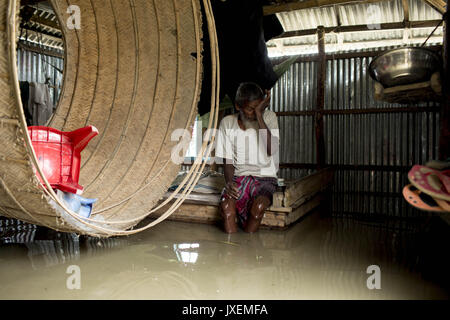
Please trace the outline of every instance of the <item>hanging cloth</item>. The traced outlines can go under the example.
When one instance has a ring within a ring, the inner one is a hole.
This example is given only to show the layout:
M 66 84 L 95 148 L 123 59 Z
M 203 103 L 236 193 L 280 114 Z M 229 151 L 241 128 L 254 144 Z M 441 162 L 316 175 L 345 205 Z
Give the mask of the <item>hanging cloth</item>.
M 47 84 L 32 82 L 29 88 L 29 97 L 28 110 L 32 116 L 32 126 L 44 126 L 50 118 L 53 112 L 53 105 L 50 98 L 49 88 Z

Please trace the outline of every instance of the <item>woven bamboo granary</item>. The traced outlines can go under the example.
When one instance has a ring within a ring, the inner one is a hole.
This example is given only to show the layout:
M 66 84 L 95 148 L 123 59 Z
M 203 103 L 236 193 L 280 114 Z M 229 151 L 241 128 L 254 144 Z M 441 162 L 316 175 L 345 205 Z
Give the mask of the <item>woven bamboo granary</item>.
M 201 12 L 199 0 L 124 0 L 117 1 L 100 0 L 51 0 L 63 32 L 65 43 L 64 84 L 57 110 L 49 126 L 64 131 L 70 131 L 93 124 L 100 132 L 82 153 L 80 183 L 85 189 L 83 196 L 99 199 L 94 209 L 106 221 L 129 221 L 107 226 L 118 230 L 128 230 L 140 221 L 130 221 L 149 212 L 163 195 L 179 170 L 179 166 L 170 161 L 172 149 L 176 143 L 171 136 L 175 129 L 189 127 L 195 118 L 202 73 L 201 48 Z M 14 72 L 19 0 L 0 0 L 0 214 L 61 231 L 110 237 L 114 232 L 104 232 L 90 228 L 81 228 L 63 218 L 43 186 L 39 184 L 22 109 L 18 99 L 17 78 Z M 67 24 L 69 5 L 78 5 L 81 13 L 81 29 L 68 29 Z

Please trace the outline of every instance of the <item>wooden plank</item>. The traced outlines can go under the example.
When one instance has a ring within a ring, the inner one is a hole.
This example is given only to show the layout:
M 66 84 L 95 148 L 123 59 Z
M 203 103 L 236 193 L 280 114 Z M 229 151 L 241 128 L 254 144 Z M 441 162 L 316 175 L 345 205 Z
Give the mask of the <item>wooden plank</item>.
M 56 43 L 58 48 L 63 47 L 64 46 L 64 42 L 63 38 L 56 35 L 50 34 L 45 34 L 45 33 L 41 31 L 33 30 L 33 28 L 25 28 L 23 29 L 27 30 L 28 35 L 28 39 L 40 39 L 40 43 L 44 45 L 48 45 L 53 47 L 56 47 Z M 49 42 L 52 42 L 51 46 Z M 62 48 L 60 49 L 63 50 Z
M 44 48 L 39 48 L 23 42 L 20 42 L 16 45 L 20 48 L 26 51 L 29 51 L 54 57 L 62 59 L 64 59 L 64 54 L 60 53 Z M 57 50 L 59 49 L 55 49 L 53 50 Z
M 211 223 L 215 223 L 221 219 L 218 207 L 202 204 L 191 204 L 183 203 L 167 220 L 179 221 L 192 222 Z M 166 211 L 170 204 L 153 213 L 149 218 L 158 218 Z
M 282 207 L 271 206 L 268 210 L 275 212 L 280 212 L 287 213 L 292 212 L 293 208 L 291 207 Z
M 261 226 L 264 226 L 274 228 L 284 228 L 288 226 L 287 223 L 287 215 L 281 216 L 277 216 L 274 212 L 268 211 L 266 211 L 266 212 L 261 223 Z
M 272 205 L 274 207 L 283 207 L 284 192 L 276 192 L 273 194 Z
M 333 172 L 329 167 L 309 176 L 298 180 L 290 184 L 285 192 L 283 201 L 274 202 L 276 206 L 271 206 L 266 212 L 262 222 L 263 226 L 283 228 L 294 222 L 319 204 L 317 193 L 327 187 L 332 180 Z M 191 193 L 184 202 L 168 219 L 178 221 L 207 223 L 212 224 L 222 221 L 219 206 L 220 200 L 220 194 L 209 194 Z M 152 214 L 150 218 L 156 218 L 160 216 L 164 213 L 174 200 L 172 200 L 169 204 Z M 162 199 L 166 199 L 172 194 L 167 192 Z M 289 203 L 295 204 L 295 211 Z M 278 202 L 282 202 L 284 206 L 282 208 Z M 180 194 L 174 197 L 179 198 Z
M 417 21 L 382 23 L 380 25 L 380 30 L 389 30 L 409 28 L 417 28 L 436 27 L 442 20 L 425 20 L 423 21 Z M 362 25 L 352 25 L 329 27 L 324 27 L 325 33 L 332 33 L 362 32 L 367 31 L 372 32 L 374 31 L 366 24 Z M 308 36 L 316 34 L 316 29 L 305 29 L 301 30 L 286 31 L 273 39 L 278 39 L 295 37 Z
M 310 200 L 320 191 L 316 191 L 318 192 L 312 192 L 303 196 L 299 198 L 295 201 L 292 204 L 291 202 L 291 207 L 293 208 L 297 208 Z M 294 210 L 295 212 L 295 209 Z
M 192 192 L 186 199 L 183 203 L 190 204 L 194 204 L 212 206 L 219 206 L 220 200 L 220 194 L 208 194 L 196 193 Z M 288 207 L 282 207 L 283 198 L 280 199 L 270 207 L 269 210 L 279 212 L 283 212 L 287 213 L 292 211 L 292 208 Z M 163 197 L 162 200 L 168 199 L 172 193 L 170 192 L 166 192 Z M 173 198 L 178 199 L 182 195 L 178 194 Z M 285 196 L 281 193 L 281 197 Z
M 37 14 L 36 14 L 32 16 L 30 20 L 31 22 L 36 23 L 42 26 L 43 27 L 47 27 L 53 30 L 51 31 L 53 32 L 60 32 L 61 34 L 61 29 L 58 23 L 58 19 L 52 20 L 44 18 L 43 18 Z
M 323 195 L 319 193 L 313 198 L 302 205 L 298 207 L 293 211 L 287 217 L 286 225 L 290 225 L 308 213 L 321 204 L 321 202 L 323 199 Z
M 216 224 L 222 221 L 220 214 L 219 207 L 202 204 L 189 204 L 183 203 L 167 220 L 187 222 L 212 224 Z M 269 210 L 265 212 L 261 225 L 262 227 L 279 228 L 284 229 L 296 221 L 315 208 L 321 203 L 322 195 L 317 194 L 314 198 L 300 206 L 291 212 L 280 212 Z M 155 212 L 147 218 L 151 219 L 155 219 L 162 215 L 165 212 L 169 205 Z
M 432 84 L 431 80 L 423 82 L 405 85 L 403 85 L 387 88 L 383 88 L 375 82 L 375 96 L 374 96 L 376 100 L 394 103 L 414 103 L 418 102 L 439 101 L 441 100 L 441 96 L 438 92 L 442 90 L 439 87 L 438 78 L 433 75 L 433 79 L 434 83 Z
M 424 82 L 411 84 L 397 86 L 384 89 L 384 94 L 390 94 L 400 92 L 408 91 L 412 91 L 424 88 L 430 87 L 430 82 L 428 81 Z
M 410 18 L 409 17 L 409 0 L 402 0 L 402 4 L 404 13 L 404 20 L 402 21 L 406 22 L 409 22 Z
M 220 211 L 218 206 L 214 206 L 202 204 L 193 204 L 183 203 L 167 220 L 178 221 L 191 222 L 213 224 L 220 222 L 222 219 L 220 215 Z M 287 212 L 275 211 L 267 210 L 261 224 L 272 227 L 286 227 L 286 218 L 289 213 Z M 162 215 L 166 211 L 170 204 L 153 213 L 149 218 L 151 219 L 155 219 Z
M 443 0 L 423 0 L 434 9 L 440 13 L 443 14 L 446 12 L 446 2 Z
M 325 168 L 313 174 L 298 180 L 292 184 L 285 190 L 284 205 L 286 207 L 291 207 L 295 208 L 293 205 L 299 206 L 300 205 L 313 195 L 325 189 L 331 182 L 333 178 L 334 174 L 333 170 L 329 168 Z

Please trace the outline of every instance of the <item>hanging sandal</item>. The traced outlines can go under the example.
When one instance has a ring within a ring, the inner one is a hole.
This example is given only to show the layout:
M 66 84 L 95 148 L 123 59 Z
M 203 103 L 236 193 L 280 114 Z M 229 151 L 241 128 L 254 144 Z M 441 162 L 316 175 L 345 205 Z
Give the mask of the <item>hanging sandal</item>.
M 408 173 L 408 178 L 411 183 L 417 188 L 427 194 L 435 198 L 447 201 L 450 201 L 450 170 L 442 171 L 435 170 L 428 167 L 419 165 L 415 165 Z
M 413 186 L 413 185 L 409 184 L 403 188 L 403 195 L 406 201 L 413 206 L 418 209 L 426 211 L 440 212 L 444 212 L 445 210 L 439 206 L 435 200 L 430 196 Z

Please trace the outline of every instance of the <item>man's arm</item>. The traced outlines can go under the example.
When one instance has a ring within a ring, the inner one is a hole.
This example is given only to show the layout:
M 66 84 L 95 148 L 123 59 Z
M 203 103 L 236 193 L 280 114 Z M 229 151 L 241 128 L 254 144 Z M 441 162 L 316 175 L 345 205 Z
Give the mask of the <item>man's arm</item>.
M 264 111 L 270 103 L 271 94 L 269 90 L 266 91 L 267 95 L 267 96 L 255 110 L 255 112 L 259 127 L 260 130 L 264 130 L 267 134 L 267 140 L 264 141 L 268 157 L 273 155 L 272 144 L 272 140 L 276 146 L 279 142 L 277 137 L 273 136 L 270 130 L 265 122 L 263 117 Z
M 226 191 L 229 196 L 235 199 L 237 199 L 239 195 L 237 187 L 233 180 L 235 169 L 233 165 L 234 164 L 229 164 L 227 163 L 227 159 L 224 159 L 224 174 L 226 186 Z
M 228 160 L 224 159 L 224 171 L 225 183 L 227 184 L 233 181 L 234 174 L 235 170 L 234 166 L 225 162 Z

